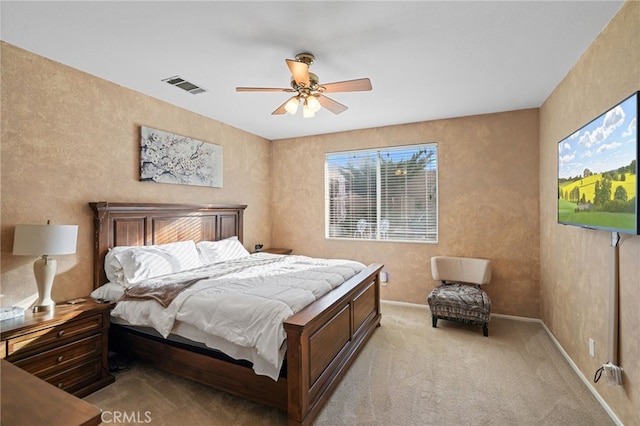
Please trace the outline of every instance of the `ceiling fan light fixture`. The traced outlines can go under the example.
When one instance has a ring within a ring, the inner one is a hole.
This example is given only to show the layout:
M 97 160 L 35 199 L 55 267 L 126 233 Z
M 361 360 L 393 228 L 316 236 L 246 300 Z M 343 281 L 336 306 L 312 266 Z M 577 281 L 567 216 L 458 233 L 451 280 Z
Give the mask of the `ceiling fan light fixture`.
M 316 96 L 312 95 L 311 95 L 306 98 L 306 103 L 311 110 L 315 113 L 321 109 L 321 105 L 319 101 Z
M 308 98 L 306 98 L 303 107 L 303 118 L 312 118 L 315 116 L 315 112 L 310 106 L 308 102 Z
M 297 96 L 289 99 L 285 105 L 285 110 L 289 113 L 293 115 L 296 113 L 299 105 L 299 100 Z

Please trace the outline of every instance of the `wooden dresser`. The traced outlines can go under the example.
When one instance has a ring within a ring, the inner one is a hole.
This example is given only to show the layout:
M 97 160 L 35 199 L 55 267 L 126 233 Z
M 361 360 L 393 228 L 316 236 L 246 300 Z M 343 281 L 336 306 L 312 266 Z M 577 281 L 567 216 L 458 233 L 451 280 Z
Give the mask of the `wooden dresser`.
M 108 362 L 108 349 L 109 313 L 115 304 L 109 303 L 100 304 L 87 297 L 85 302 L 73 305 L 58 304 L 53 312 L 32 313 L 28 311 L 24 317 L 10 319 L 0 322 L 0 356 L 20 368 L 78 397 L 83 397 L 115 381 L 109 373 Z

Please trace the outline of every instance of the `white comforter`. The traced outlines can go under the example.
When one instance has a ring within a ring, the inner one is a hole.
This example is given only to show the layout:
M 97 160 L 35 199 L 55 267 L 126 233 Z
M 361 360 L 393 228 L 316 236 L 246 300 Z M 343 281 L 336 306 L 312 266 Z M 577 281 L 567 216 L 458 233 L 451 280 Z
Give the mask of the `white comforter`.
M 348 260 L 310 258 L 303 256 L 279 256 L 262 254 L 231 261 L 218 263 L 195 269 L 153 279 L 159 284 L 208 276 L 182 291 L 165 309 L 155 300 L 135 301 L 119 301 L 112 313 L 113 317 L 123 319 L 127 324 L 152 327 L 166 338 L 172 331 L 177 321 L 189 324 L 206 334 L 215 336 L 234 345 L 253 350 L 264 362 L 258 363 L 263 366 L 255 372 L 277 379 L 284 356 L 286 334 L 283 325 L 285 320 L 341 284 L 365 268 L 363 264 Z

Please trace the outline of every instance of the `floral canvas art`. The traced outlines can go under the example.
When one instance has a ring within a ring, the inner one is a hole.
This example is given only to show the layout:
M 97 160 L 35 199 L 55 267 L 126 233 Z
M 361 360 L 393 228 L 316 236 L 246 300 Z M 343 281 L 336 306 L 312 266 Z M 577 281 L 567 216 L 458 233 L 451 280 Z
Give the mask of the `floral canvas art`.
M 151 128 L 141 126 L 141 173 L 140 180 L 165 183 L 217 187 L 222 189 L 223 183 L 223 150 L 221 146 Z

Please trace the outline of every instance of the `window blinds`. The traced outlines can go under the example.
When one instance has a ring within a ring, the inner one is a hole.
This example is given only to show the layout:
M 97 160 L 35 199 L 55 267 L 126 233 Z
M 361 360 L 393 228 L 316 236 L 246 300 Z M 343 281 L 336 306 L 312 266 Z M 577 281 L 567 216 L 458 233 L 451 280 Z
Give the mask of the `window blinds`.
M 434 243 L 438 240 L 437 187 L 437 144 L 426 144 L 325 154 L 325 171 L 326 237 L 331 238 L 426 242 Z

